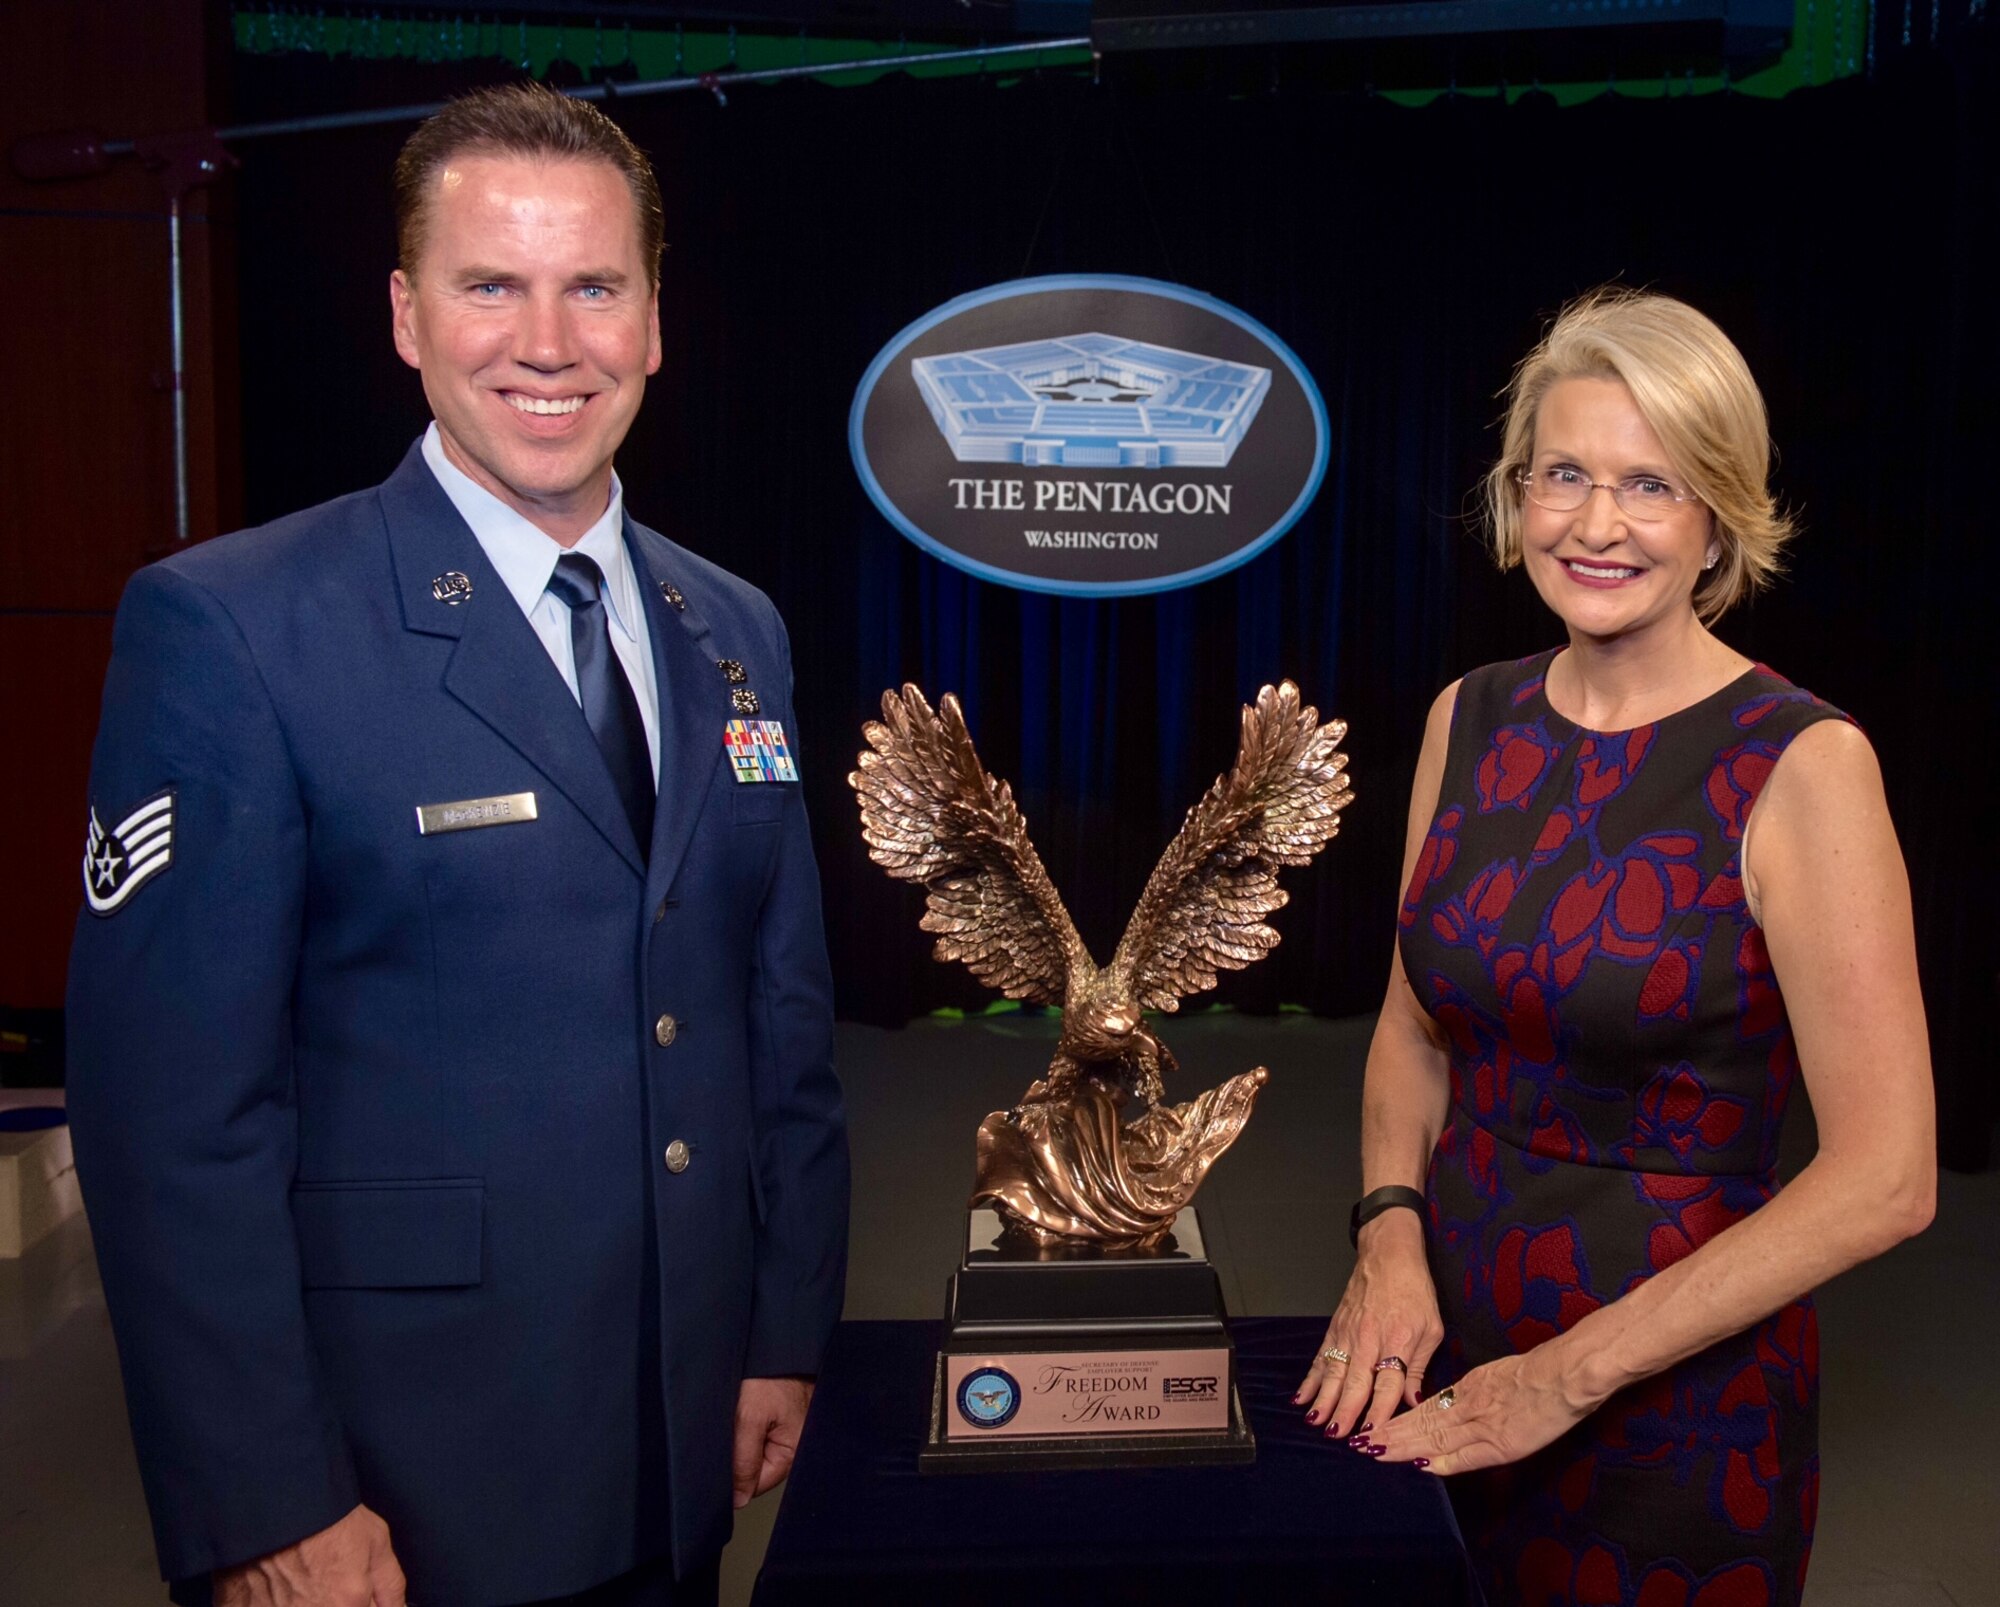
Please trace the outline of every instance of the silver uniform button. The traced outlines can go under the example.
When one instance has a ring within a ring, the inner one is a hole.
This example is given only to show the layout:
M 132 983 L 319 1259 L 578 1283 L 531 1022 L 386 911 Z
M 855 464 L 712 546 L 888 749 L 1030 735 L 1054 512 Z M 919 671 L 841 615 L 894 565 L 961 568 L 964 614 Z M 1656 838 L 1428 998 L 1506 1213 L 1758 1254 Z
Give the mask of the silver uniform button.
M 691 1154 L 689 1147 L 683 1140 L 675 1139 L 669 1143 L 664 1152 L 664 1162 L 669 1172 L 677 1175 L 685 1171 L 690 1162 Z
M 656 1022 L 655 1033 L 657 1043 L 662 1047 L 669 1047 L 674 1043 L 680 1026 L 673 1014 L 662 1014 Z

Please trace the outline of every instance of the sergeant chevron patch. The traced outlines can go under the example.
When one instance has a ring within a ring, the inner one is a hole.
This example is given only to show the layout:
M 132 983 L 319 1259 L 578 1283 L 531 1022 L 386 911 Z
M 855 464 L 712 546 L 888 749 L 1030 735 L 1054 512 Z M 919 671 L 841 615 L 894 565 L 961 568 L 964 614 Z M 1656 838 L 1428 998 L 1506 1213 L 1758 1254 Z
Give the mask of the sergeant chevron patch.
M 146 881 L 170 866 L 172 860 L 175 790 L 167 789 L 143 801 L 107 833 L 100 820 L 95 805 L 91 805 L 83 870 L 84 888 L 89 909 L 103 918 L 116 913 Z

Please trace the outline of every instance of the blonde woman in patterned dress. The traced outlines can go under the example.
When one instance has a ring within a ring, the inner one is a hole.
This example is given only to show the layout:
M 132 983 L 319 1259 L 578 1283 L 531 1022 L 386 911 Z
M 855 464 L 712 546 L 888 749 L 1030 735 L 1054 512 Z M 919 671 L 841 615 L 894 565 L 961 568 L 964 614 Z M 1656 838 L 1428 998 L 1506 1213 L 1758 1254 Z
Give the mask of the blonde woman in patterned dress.
M 1800 1600 L 1818 1491 L 1816 1285 L 1923 1229 L 1934 1209 L 1934 1112 L 1907 883 L 1873 749 L 1849 718 L 1727 646 L 1709 627 L 1773 576 L 1789 526 L 1771 502 L 1765 406 L 1739 352 L 1709 319 L 1677 300 L 1610 289 L 1568 308 L 1514 375 L 1502 454 L 1486 487 L 1498 562 L 1524 566 L 1567 644 L 1527 660 L 1472 671 L 1432 707 L 1413 791 L 1397 950 L 1366 1073 L 1357 1264 L 1298 1402 L 1337 1444 L 1445 1477 L 1490 1606 L 1774 1607 Z M 1775 1181 L 1776 1139 L 1796 1072 L 1804 1076 L 1819 1131 L 1818 1155 L 1781 1194 Z

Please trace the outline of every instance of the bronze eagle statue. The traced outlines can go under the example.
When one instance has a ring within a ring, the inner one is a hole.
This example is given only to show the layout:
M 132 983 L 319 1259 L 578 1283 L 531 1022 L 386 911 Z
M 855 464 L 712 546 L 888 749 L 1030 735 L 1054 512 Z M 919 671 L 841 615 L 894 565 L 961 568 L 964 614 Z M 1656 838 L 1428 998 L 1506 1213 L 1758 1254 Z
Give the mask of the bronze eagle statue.
M 978 979 L 1014 999 L 1061 1007 L 1063 1027 L 1049 1068 L 1012 1111 L 992 1113 L 980 1127 L 974 1205 L 991 1202 L 1008 1224 L 1042 1243 L 1152 1244 L 1164 1237 L 1213 1162 L 1238 1136 L 1269 1073 L 1259 1066 L 1180 1107 L 1163 1104 L 1172 1053 L 1144 1021 L 1144 1010 L 1175 1012 L 1182 997 L 1214 986 L 1221 971 L 1247 967 L 1280 942 L 1267 918 L 1288 902 L 1278 871 L 1307 864 L 1338 831 L 1340 812 L 1352 802 L 1341 720 L 1323 722 L 1288 680 L 1243 708 L 1237 762 L 1205 792 L 1156 866 L 1108 966 L 1095 965 L 1034 847 L 1010 786 L 985 771 L 956 698 L 947 694 L 935 710 L 914 684 L 883 694 L 883 720 L 864 725 L 867 746 L 852 774 L 870 857 L 896 878 L 926 885 L 922 930 L 937 934 L 936 958 L 963 961 Z

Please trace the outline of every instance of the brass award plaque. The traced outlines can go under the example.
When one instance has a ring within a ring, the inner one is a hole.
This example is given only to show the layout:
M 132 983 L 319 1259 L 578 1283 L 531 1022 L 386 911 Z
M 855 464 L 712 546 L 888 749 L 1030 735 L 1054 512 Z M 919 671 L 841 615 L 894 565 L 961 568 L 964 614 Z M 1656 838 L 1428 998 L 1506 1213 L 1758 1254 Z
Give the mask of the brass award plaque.
M 1163 1103 L 1174 1056 L 1143 1020 L 1266 954 L 1280 939 L 1265 919 L 1288 902 L 1277 872 L 1308 863 L 1338 831 L 1340 813 L 1351 801 L 1340 721 L 1322 722 L 1287 681 L 1243 709 L 1238 759 L 1193 808 L 1149 880 L 1108 968 L 1093 963 L 1038 857 L 1009 786 L 984 771 L 953 696 L 934 710 L 916 686 L 888 693 L 851 778 L 872 858 L 892 875 L 927 887 L 922 929 L 937 934 L 936 951 L 1010 997 L 1061 1008 L 1063 1025 L 1052 1063 L 1016 1106 L 981 1122 L 965 1250 L 949 1288 L 946 1337 L 935 1373 L 925 1471 L 1252 1459 L 1255 1449 L 1238 1404 L 1220 1290 L 1190 1203 L 1210 1166 L 1236 1140 L 1269 1073 L 1258 1066 L 1179 1106 Z

